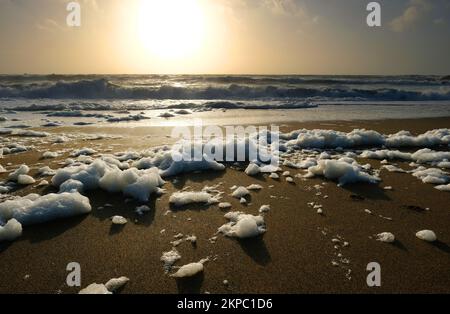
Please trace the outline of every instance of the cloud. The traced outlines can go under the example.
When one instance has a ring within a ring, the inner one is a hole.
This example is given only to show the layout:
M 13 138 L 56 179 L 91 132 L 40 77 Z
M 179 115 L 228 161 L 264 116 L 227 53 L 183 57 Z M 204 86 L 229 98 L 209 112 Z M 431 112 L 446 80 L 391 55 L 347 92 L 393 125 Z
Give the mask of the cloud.
M 398 32 L 402 32 L 407 30 L 411 28 L 421 20 L 423 19 L 427 12 L 431 10 L 432 6 L 428 0 L 411 0 L 408 7 L 405 10 L 402 15 L 395 18 L 390 22 L 390 26 L 393 31 Z

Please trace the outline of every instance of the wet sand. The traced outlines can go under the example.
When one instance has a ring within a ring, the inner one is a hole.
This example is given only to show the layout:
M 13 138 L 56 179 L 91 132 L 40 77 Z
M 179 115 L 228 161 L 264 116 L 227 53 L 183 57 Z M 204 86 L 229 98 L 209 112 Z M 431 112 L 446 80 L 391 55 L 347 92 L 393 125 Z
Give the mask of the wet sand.
M 227 168 L 227 171 L 180 175 L 176 184 L 169 179 L 166 184 L 167 194 L 150 200 L 151 213 L 138 217 L 134 212 L 137 202 L 126 203 L 122 195 L 96 191 L 88 193 L 93 209 L 92 214 L 24 228 L 23 236 L 11 243 L 0 243 L 0 293 L 76 293 L 79 289 L 66 287 L 66 264 L 77 261 L 82 267 L 82 287 L 94 282 L 103 283 L 113 277 L 126 276 L 131 280 L 120 293 L 387 293 L 450 293 L 450 287 L 450 207 L 450 193 L 441 192 L 415 178 L 410 174 L 381 171 L 382 182 L 379 186 L 359 184 L 338 188 L 336 183 L 319 178 L 306 180 L 295 178 L 295 184 L 286 183 L 284 179 L 274 180 L 265 176 L 249 177 L 239 170 Z M 215 235 L 218 227 L 227 222 L 218 206 L 189 206 L 169 212 L 168 198 L 172 192 L 188 187 L 197 190 L 220 182 L 224 185 L 219 189 L 226 192 L 222 201 L 230 202 L 234 209 L 256 215 L 261 204 L 270 204 L 272 209 L 266 216 L 267 231 L 262 237 L 245 240 L 237 240 L 218 235 L 215 244 L 207 240 Z M 437 128 L 450 126 L 450 118 L 437 119 L 292 123 L 284 125 L 280 129 L 316 128 L 348 131 L 357 128 L 373 129 L 385 133 L 392 133 L 403 129 L 418 133 Z M 119 140 L 108 139 L 87 143 L 66 143 L 71 147 L 94 147 L 100 152 L 115 143 L 114 150 L 140 149 L 168 142 L 168 128 L 142 128 L 136 129 L 83 127 L 83 133 L 118 133 L 127 137 Z M 178 233 L 198 236 L 197 246 L 184 242 L 177 248 L 183 258 L 175 264 L 179 266 L 208 257 L 212 260 L 206 264 L 204 274 L 187 281 L 177 281 L 165 274 L 160 259 L 162 252 L 171 251 L 173 238 Z M 30 152 L 3 157 L 2 164 L 12 163 L 8 170 L 18 164 L 55 163 L 65 159 L 68 155 L 50 160 L 40 160 L 41 153 Z M 260 192 L 253 192 L 250 204 L 244 206 L 229 195 L 234 184 L 246 186 L 254 183 L 262 184 L 263 188 Z M 371 262 L 380 262 L 382 273 L 382 287 L 369 288 L 366 283 L 366 265 Z M 423 229 L 434 229 L 440 241 L 430 244 L 416 238 L 414 233 Z M 386 231 L 393 232 L 398 240 L 392 244 L 376 241 L 373 235 Z M 122 228 L 112 227 L 109 217 L 122 214 L 130 222 Z M 309 205 L 309 201 L 323 204 L 324 215 L 319 215 Z M 47 132 L 77 132 L 78 128 L 55 128 Z M 14 193 L 21 196 L 36 191 L 31 186 Z M 339 261 L 338 254 L 349 262 L 333 266 L 331 261 Z M 313 186 L 324 182 L 320 196 Z M 52 192 L 52 188 L 39 188 L 38 193 Z M 378 168 L 379 161 L 363 160 Z M 342 243 L 335 248 L 334 238 L 340 238 Z M 112 204 L 112 208 L 97 209 L 107 203 Z M 404 169 L 410 169 L 406 163 L 396 163 Z M 287 169 L 294 175 L 303 171 Z M 384 186 L 393 186 L 392 191 L 383 190 Z M 230 281 L 228 287 L 223 284 L 224 280 Z M 372 215 L 366 214 L 365 209 L 372 211 Z M 342 242 L 348 242 L 350 246 L 344 247 Z

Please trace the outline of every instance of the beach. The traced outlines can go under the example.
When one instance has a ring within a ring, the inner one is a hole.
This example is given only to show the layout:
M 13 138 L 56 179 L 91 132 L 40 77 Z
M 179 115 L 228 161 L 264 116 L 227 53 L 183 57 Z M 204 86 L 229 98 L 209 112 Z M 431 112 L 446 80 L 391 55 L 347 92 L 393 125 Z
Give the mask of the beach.
M 152 309 L 157 303 L 180 310 L 278 310 L 282 304 L 292 309 L 305 307 L 299 295 L 340 295 L 450 294 L 450 27 L 450 4 L 446 0 L 346 1 L 272 0 L 148 0 L 0 1 L 0 295 L 33 294 L 68 295 L 79 294 L 146 295 Z
M 130 280 L 119 293 L 381 293 L 448 293 L 450 285 L 450 233 L 448 229 L 450 193 L 436 189 L 408 173 L 390 172 L 383 168 L 379 174 L 381 181 L 377 184 L 362 182 L 340 186 L 334 181 L 322 177 L 304 178 L 306 170 L 283 166 L 278 179 L 271 179 L 268 174 L 245 175 L 246 164 L 229 166 L 223 171 L 209 171 L 185 173 L 166 178 L 165 193 L 160 196 L 152 195 L 147 203 L 150 211 L 142 215 L 136 214 L 135 208 L 142 204 L 119 193 L 109 193 L 100 189 L 85 192 L 93 210 L 87 214 L 24 227 L 22 236 L 11 242 L 2 242 L 0 256 L 0 293 L 77 293 L 81 287 L 67 287 L 67 263 L 76 262 L 81 266 L 82 288 L 94 283 L 104 283 L 112 278 L 126 276 Z M 59 192 L 56 186 L 36 186 L 40 179 L 35 170 L 44 165 L 57 170 L 74 150 L 89 146 L 96 151 L 91 157 L 128 151 L 138 151 L 159 145 L 170 144 L 171 126 L 127 126 L 92 125 L 80 127 L 33 128 L 34 131 L 55 134 L 85 134 L 61 144 L 39 143 L 40 137 L 34 139 L 34 149 L 16 154 L 4 155 L 0 162 L 8 171 L 0 176 L 0 180 L 7 180 L 8 174 L 22 163 L 31 167 L 30 175 L 36 178 L 37 183 L 13 190 L 12 194 L 22 196 L 32 193 L 44 194 Z M 220 209 L 217 205 L 194 204 L 178 207 L 169 204 L 170 195 L 178 191 L 201 191 L 207 185 L 223 193 L 219 202 L 230 202 L 232 211 L 240 211 L 257 216 L 262 205 L 270 205 L 270 211 L 264 214 L 266 231 L 261 235 L 245 239 L 229 237 L 217 232 L 219 227 L 229 222 L 224 216 L 229 210 Z M 281 123 L 280 130 L 285 133 L 304 128 L 350 132 L 355 129 L 373 130 L 385 135 L 407 130 L 416 135 L 435 129 L 448 128 L 450 120 L 446 117 L 393 120 L 310 121 Z M 180 266 L 207 258 L 202 274 L 190 278 L 177 280 L 164 271 L 161 255 L 173 248 L 173 241 L 179 238 L 195 235 L 195 243 L 185 239 L 175 246 L 181 257 L 173 266 Z M 381 265 L 381 287 L 368 287 L 366 267 L 372 261 Z M 234 185 L 246 187 L 253 184 L 261 185 L 262 189 L 250 192 L 245 205 L 232 195 Z M 416 238 L 416 232 L 425 229 L 434 230 L 439 240 L 429 243 Z M 361 164 L 370 164 L 373 169 L 382 169 L 383 163 L 379 160 L 354 157 Z M 386 243 L 377 240 L 377 235 L 383 232 L 395 233 L 395 243 Z M 414 169 L 409 161 L 389 160 L 390 164 L 407 171 Z M 119 215 L 129 220 L 125 226 L 112 225 L 110 217 Z M 57 158 L 42 159 L 43 151 L 61 151 Z M 285 181 L 287 176 L 293 178 L 293 183 Z M 448 151 L 448 147 L 441 147 L 439 151 Z M 290 171 L 289 175 L 282 176 L 283 171 Z M 416 151 L 408 148 L 401 151 Z

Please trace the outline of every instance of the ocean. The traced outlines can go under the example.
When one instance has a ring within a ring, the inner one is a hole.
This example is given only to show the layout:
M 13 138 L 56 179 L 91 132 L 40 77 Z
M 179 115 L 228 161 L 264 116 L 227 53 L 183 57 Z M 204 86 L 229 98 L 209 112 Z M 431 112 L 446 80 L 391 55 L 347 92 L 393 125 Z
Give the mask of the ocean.
M 143 120 L 134 113 L 131 117 L 128 111 L 138 110 L 149 117 L 162 114 L 158 110 L 171 111 L 162 115 L 163 119 L 177 116 L 177 109 L 184 117 L 187 113 L 249 109 L 258 110 L 277 109 L 280 117 L 287 116 L 293 120 L 348 119 L 410 118 L 445 116 L 450 116 L 450 82 L 438 76 L 307 76 L 291 75 L 271 76 L 249 75 L 0 75 L 0 110 L 3 115 L 15 113 L 22 116 L 16 120 L 30 120 L 30 115 L 25 113 L 40 112 L 57 111 L 59 117 L 89 118 L 89 121 L 132 122 Z M 4 122 L 11 121 L 8 117 L 3 117 Z M 90 112 L 90 114 L 79 114 L 75 112 Z

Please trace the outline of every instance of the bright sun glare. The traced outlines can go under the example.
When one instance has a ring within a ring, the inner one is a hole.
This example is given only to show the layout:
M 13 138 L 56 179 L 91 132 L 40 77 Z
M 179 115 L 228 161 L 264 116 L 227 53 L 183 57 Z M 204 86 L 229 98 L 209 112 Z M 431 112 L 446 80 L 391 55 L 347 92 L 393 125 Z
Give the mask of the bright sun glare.
M 160 58 L 171 59 L 187 57 L 193 54 L 201 48 L 204 35 L 204 14 L 201 6 L 198 0 L 141 0 L 140 5 L 139 32 L 142 45 L 152 53 Z

